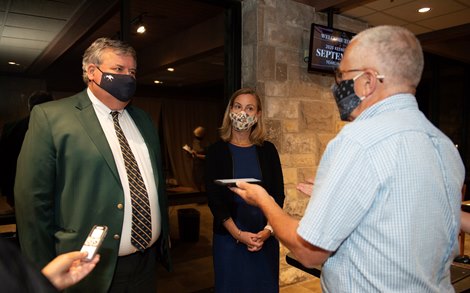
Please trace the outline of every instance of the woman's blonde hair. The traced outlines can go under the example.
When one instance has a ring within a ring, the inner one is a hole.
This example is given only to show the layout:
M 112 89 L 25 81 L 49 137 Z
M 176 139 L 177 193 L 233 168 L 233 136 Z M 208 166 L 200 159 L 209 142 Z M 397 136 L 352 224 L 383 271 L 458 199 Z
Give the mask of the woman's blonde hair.
M 257 104 L 257 108 L 258 120 L 256 124 L 252 126 L 249 138 L 250 142 L 256 145 L 261 145 L 264 141 L 266 137 L 266 133 L 262 116 L 262 105 L 261 100 L 259 96 L 254 89 L 250 88 L 242 88 L 233 93 L 226 108 L 224 116 L 222 125 L 219 129 L 220 136 L 222 140 L 226 142 L 230 141 L 232 134 L 232 125 L 230 117 L 230 113 L 235 100 L 239 96 L 244 94 L 248 94 L 254 96 Z

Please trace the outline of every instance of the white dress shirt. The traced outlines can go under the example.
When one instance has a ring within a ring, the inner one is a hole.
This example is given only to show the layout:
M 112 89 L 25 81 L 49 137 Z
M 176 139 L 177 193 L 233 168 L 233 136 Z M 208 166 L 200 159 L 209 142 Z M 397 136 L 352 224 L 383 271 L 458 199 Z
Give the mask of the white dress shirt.
M 87 92 L 110 147 L 115 161 L 124 192 L 124 218 L 119 250 L 119 256 L 128 255 L 138 251 L 131 243 L 132 209 L 130 191 L 126 169 L 119 142 L 114 127 L 114 123 L 110 113 L 113 111 L 104 104 L 92 93 L 88 88 Z M 157 188 L 149 154 L 148 149 L 143 138 L 134 122 L 127 111 L 125 109 L 120 111 L 119 122 L 137 162 L 147 190 L 151 212 L 152 234 L 152 238 L 149 247 L 159 238 L 161 230 L 161 218 L 158 200 Z

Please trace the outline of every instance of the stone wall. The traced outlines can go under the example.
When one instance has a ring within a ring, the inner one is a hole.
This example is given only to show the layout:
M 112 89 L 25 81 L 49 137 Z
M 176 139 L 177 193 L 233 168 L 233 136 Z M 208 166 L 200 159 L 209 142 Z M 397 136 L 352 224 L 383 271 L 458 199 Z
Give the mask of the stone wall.
M 328 142 L 332 139 L 342 126 L 330 89 L 334 81 L 332 74 L 308 73 L 305 58 L 308 54 L 311 23 L 327 25 L 327 16 L 323 13 L 316 13 L 315 8 L 290 0 L 243 0 L 242 5 L 242 85 L 256 88 L 263 100 L 263 114 L 268 128 L 269 138 L 276 146 L 280 154 L 283 171 L 286 196 L 284 210 L 294 217 L 301 217 L 310 198 L 295 190 L 296 184 L 314 176 L 321 156 Z M 312 277 L 285 263 L 286 248 L 281 247 L 281 263 L 280 274 L 281 286 L 296 283 Z M 333 22 L 335 28 L 356 32 L 363 30 L 367 25 L 361 22 L 335 15 Z

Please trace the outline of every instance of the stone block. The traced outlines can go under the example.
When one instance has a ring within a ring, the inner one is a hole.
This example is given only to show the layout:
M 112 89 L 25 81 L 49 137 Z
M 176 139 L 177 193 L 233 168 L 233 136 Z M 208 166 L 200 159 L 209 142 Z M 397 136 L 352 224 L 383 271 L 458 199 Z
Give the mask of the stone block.
M 286 97 L 287 95 L 287 85 L 286 83 L 270 81 L 266 81 L 265 84 L 265 90 L 266 96 L 275 97 Z
M 255 53 L 255 50 L 256 46 L 254 45 L 243 45 L 242 48 L 242 54 L 241 58 L 242 66 L 246 66 L 255 67 L 256 61 L 257 61 Z
M 280 82 L 284 82 L 287 81 L 287 64 L 285 63 L 276 63 L 275 77 L 276 81 Z
M 295 186 L 298 182 L 297 173 L 297 168 L 285 168 L 281 169 L 283 170 L 284 183 L 285 185 L 290 184 L 294 184 Z
M 283 152 L 280 156 L 281 163 L 283 167 L 312 167 L 317 166 L 319 160 L 319 156 L 315 153 L 314 152 L 307 154 L 295 154 Z
M 314 179 L 316 175 L 316 166 L 312 166 L 312 168 L 299 168 L 297 169 L 298 173 L 297 178 L 298 176 L 298 183 L 303 182 L 307 182 L 307 179 Z
M 264 24 L 272 23 L 276 23 L 278 21 L 277 18 L 277 8 L 275 7 L 268 6 L 264 6 Z
M 272 8 L 276 8 L 276 7 L 278 0 L 263 0 L 259 2 L 261 3 L 260 4 L 265 6 L 266 7 Z
M 330 99 L 332 98 L 331 93 L 331 87 L 334 83 L 334 78 L 333 74 L 326 73 L 322 72 L 309 72 L 307 71 L 308 78 L 307 80 L 316 84 L 326 93 L 329 95 Z
M 254 87 L 256 90 L 261 99 L 263 107 L 263 111 L 265 111 L 267 102 L 266 103 L 265 95 L 266 97 L 265 86 L 265 82 L 258 80 L 257 80 Z M 264 113 L 263 115 L 265 115 Z
M 281 270 L 280 268 L 281 273 L 279 277 L 279 281 L 280 287 L 295 284 L 301 282 L 306 281 L 308 277 L 308 274 L 292 266 L 288 265 L 285 265 L 287 266 L 283 266 Z
M 323 154 L 323 153 L 326 148 L 328 144 L 337 134 L 335 133 L 331 133 L 327 134 L 319 134 L 318 136 L 321 144 L 321 148 L 320 153 Z
M 282 131 L 288 133 L 295 133 L 299 131 L 299 120 L 297 119 L 283 119 L 282 122 Z
M 294 65 L 298 67 L 301 58 L 301 54 L 298 49 L 277 48 L 276 47 L 275 58 L 276 62 L 282 63 L 286 63 L 288 65 Z
M 242 66 L 241 69 L 241 82 L 244 87 L 246 87 L 254 81 L 256 80 L 256 77 L 254 68 L 251 66 Z
M 282 144 L 282 148 L 284 153 L 298 154 L 314 154 L 314 156 L 318 156 L 318 151 L 320 146 L 320 142 L 318 139 L 317 135 L 309 133 L 299 133 L 297 134 L 287 133 L 283 135 Z
M 257 59 L 258 61 L 258 78 L 262 80 L 271 80 L 275 79 L 276 62 L 275 61 L 275 48 L 271 46 L 259 46 L 258 49 Z
M 292 96 L 300 98 L 301 97 L 311 97 L 316 100 L 320 100 L 320 95 L 324 92 L 324 88 L 320 86 L 317 84 L 311 82 L 295 81 L 296 80 L 289 82 L 289 95 Z
M 278 152 L 281 152 L 281 139 L 282 135 L 281 122 L 278 120 L 269 119 L 265 119 L 264 121 L 265 127 L 267 134 L 266 140 L 267 140 L 271 142 L 275 145 Z
M 281 119 L 285 118 L 290 119 L 296 119 L 299 115 L 299 101 L 288 100 L 280 98 L 274 98 L 268 97 L 265 103 L 267 105 L 266 114 L 268 118 L 272 118 Z
M 258 8 L 257 19 L 257 25 L 258 26 L 254 27 L 257 32 L 257 43 L 259 44 L 263 44 L 265 39 L 265 35 L 264 37 L 265 31 L 265 23 L 266 11 L 265 13 L 266 7 L 262 5 L 261 4 Z
M 242 31 L 243 45 L 251 44 L 255 44 L 257 41 L 257 37 L 258 37 L 256 28 L 257 26 L 258 16 L 257 18 L 258 7 L 256 1 L 243 1 L 242 17 L 243 21 L 242 22 Z
M 286 48 L 297 49 L 301 46 L 302 34 L 302 29 L 293 27 L 285 26 L 287 25 L 267 23 L 265 27 L 266 33 L 266 38 L 265 42 L 270 45 L 277 47 Z
M 314 8 L 310 6 L 295 2 L 296 1 L 287 1 L 278 1 L 276 7 L 277 19 L 278 23 L 288 26 L 297 27 L 309 27 L 313 20 Z
M 310 197 L 300 192 L 295 189 L 291 190 L 296 193 L 299 193 L 299 195 L 293 196 L 286 196 L 286 198 L 284 204 L 283 210 L 290 215 L 295 217 L 300 218 L 302 217 L 305 211 L 307 205 L 310 199 Z
M 300 104 L 300 129 L 303 129 L 317 133 L 334 133 L 335 129 L 333 122 L 334 122 L 334 108 L 332 104 L 319 101 L 302 101 Z

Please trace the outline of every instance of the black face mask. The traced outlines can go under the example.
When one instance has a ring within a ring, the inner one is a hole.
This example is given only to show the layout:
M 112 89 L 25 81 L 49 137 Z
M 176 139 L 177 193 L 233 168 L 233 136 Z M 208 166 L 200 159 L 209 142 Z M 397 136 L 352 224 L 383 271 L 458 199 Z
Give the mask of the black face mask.
M 136 88 L 136 81 L 134 77 L 130 75 L 124 74 L 115 74 L 101 71 L 97 66 L 97 68 L 102 74 L 100 85 L 93 80 L 97 85 L 117 99 L 123 102 L 127 102 L 131 99 L 135 92 Z
M 339 83 L 339 85 L 335 84 L 332 88 L 332 92 L 339 110 L 341 120 L 345 121 L 349 121 L 350 115 L 353 111 L 361 103 L 362 99 L 355 94 L 354 87 L 354 78 L 349 80 L 344 80 Z

